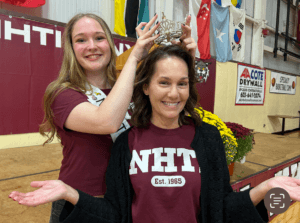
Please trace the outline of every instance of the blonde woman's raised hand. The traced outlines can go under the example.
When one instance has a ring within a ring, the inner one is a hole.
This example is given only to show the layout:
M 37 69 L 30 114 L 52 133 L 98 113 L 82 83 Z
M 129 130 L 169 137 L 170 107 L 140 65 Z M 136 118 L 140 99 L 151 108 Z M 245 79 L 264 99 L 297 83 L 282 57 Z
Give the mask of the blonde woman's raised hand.
M 189 51 L 192 56 L 195 57 L 195 56 L 197 45 L 195 41 L 191 36 L 191 29 L 190 24 L 191 20 L 191 16 L 189 14 L 186 19 L 186 23 L 184 24 L 182 24 L 182 29 L 183 33 L 181 37 L 180 36 L 180 41 L 177 41 L 173 40 L 172 43 L 173 44 L 181 45 L 182 46 L 188 51 Z
M 31 182 L 31 186 L 39 188 L 39 189 L 32 192 L 24 193 L 19 192 L 17 191 L 13 191 L 9 196 L 9 197 L 20 204 L 27 206 L 36 206 L 56 201 L 62 199 L 67 199 L 70 193 L 70 187 L 61 181 L 59 180 L 50 180 L 48 181 L 35 181 Z
M 136 28 L 136 31 L 139 37 L 136 43 L 132 52 L 131 51 L 131 56 L 132 56 L 139 62 L 147 56 L 150 49 L 154 44 L 154 39 L 158 38 L 159 34 L 153 35 L 159 26 L 160 24 L 159 22 L 155 24 L 151 29 L 151 27 L 155 22 L 158 16 L 159 15 L 155 15 L 148 23 L 144 22 L 140 23 Z M 144 29 L 141 28 L 145 27 L 144 28 Z

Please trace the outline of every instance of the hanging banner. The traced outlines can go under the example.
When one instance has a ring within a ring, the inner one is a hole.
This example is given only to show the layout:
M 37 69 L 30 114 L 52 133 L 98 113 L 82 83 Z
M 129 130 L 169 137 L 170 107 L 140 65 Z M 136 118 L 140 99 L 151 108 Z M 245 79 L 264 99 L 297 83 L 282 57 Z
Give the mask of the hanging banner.
M 0 93 L 0 102 L 1 106 L 0 111 L 0 135 L 15 134 L 38 132 L 39 126 L 42 122 L 44 115 L 42 105 L 42 100 L 46 88 L 51 82 L 57 78 L 62 62 L 63 54 L 61 38 L 64 30 L 63 26 L 56 25 L 43 22 L 29 20 L 24 18 L 19 18 L 3 14 L 0 14 Z M 135 41 L 129 40 L 113 34 L 116 53 L 120 55 L 134 45 Z
M 265 87 L 266 83 L 265 80 L 266 70 L 258 67 L 241 64 L 238 64 L 238 73 L 237 86 L 236 101 L 236 105 L 262 105 L 264 104 L 265 92 Z
M 275 72 L 271 72 L 271 80 L 270 89 L 270 93 L 275 93 L 288 94 L 295 95 L 296 91 L 296 80 L 297 80 L 296 76 L 287 75 Z
M 0 0 L 2 2 L 18 6 L 23 7 L 33 8 L 38 7 L 45 5 L 45 0 Z

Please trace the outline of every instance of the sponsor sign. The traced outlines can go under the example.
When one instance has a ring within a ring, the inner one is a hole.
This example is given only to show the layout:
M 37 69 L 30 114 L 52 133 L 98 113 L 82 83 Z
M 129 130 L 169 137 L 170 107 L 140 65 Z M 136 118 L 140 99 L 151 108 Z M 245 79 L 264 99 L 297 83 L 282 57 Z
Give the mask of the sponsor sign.
M 238 73 L 237 86 L 236 101 L 236 105 L 262 105 L 264 104 L 265 92 L 265 83 L 266 85 L 265 78 L 266 73 L 265 69 L 262 69 L 257 67 L 249 66 L 242 64 L 238 64 Z
M 287 75 L 276 72 L 271 72 L 271 78 L 270 89 L 270 93 L 274 93 L 289 94 L 295 95 L 296 91 L 296 80 L 297 80 L 296 76 Z

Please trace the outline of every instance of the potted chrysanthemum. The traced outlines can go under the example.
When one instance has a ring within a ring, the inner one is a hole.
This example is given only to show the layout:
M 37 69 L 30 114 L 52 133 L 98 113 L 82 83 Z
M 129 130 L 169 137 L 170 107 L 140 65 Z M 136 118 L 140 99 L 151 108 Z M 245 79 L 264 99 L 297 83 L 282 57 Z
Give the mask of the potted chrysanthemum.
M 220 132 L 220 134 L 222 138 L 225 149 L 226 157 L 227 161 L 227 165 L 229 165 L 234 162 L 235 156 L 237 152 L 237 147 L 238 145 L 235 137 L 233 133 L 217 115 L 211 113 L 211 112 L 204 110 L 200 107 L 201 108 L 195 108 L 195 109 L 200 115 L 203 121 L 207 123 L 217 127 Z M 233 172 L 233 168 L 232 166 L 232 170 Z M 232 171 L 231 174 L 232 176 Z
M 253 144 L 255 143 L 254 138 L 254 136 L 251 130 L 237 123 L 225 122 L 225 123 L 229 129 L 230 128 L 234 135 L 237 141 L 238 146 L 237 148 L 237 152 L 234 158 L 233 162 L 235 162 L 237 161 L 242 163 L 245 162 L 245 157 L 253 148 Z

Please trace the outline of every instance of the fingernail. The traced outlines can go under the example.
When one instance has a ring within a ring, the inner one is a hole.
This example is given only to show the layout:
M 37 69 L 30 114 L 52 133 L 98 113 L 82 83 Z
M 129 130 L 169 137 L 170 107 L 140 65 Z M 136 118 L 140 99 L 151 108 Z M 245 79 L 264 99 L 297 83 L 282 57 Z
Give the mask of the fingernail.
M 155 13 L 154 15 L 155 17 L 157 13 Z
M 184 22 L 182 25 L 185 26 Z
M 156 26 L 159 22 L 158 20 L 156 23 Z

